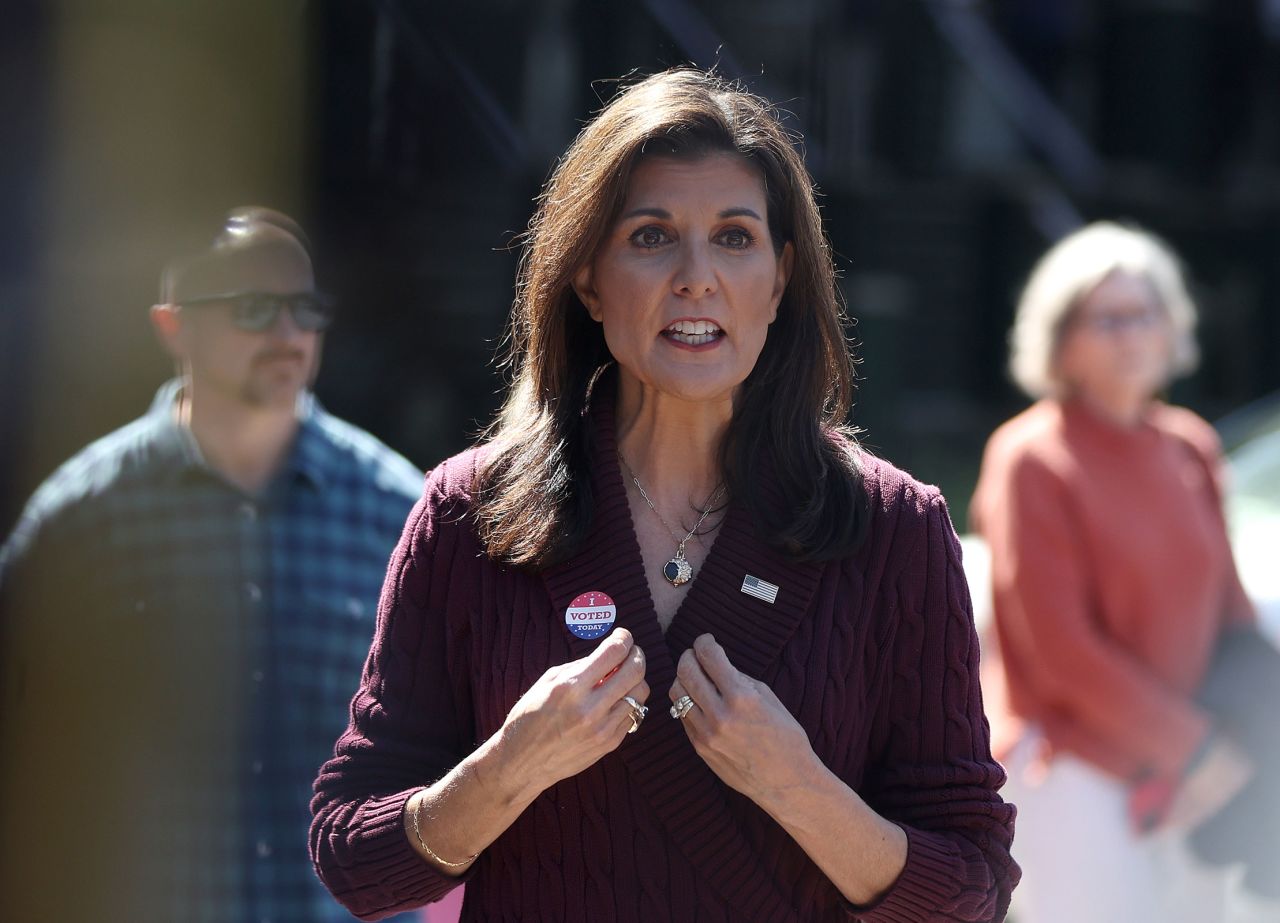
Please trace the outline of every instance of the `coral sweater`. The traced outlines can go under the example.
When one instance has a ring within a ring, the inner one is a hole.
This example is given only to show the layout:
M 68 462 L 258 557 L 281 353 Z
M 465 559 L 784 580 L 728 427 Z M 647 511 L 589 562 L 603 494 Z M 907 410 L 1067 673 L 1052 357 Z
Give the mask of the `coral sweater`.
M 468 518 L 475 451 L 435 468 L 390 565 L 376 635 L 348 730 L 317 780 L 310 848 L 320 876 L 342 902 L 365 919 L 432 901 L 466 880 L 463 920 L 772 921 L 792 920 L 969 921 L 1001 919 L 1019 872 L 1009 855 L 1013 810 L 995 794 L 1004 776 L 990 754 L 978 683 L 978 651 L 957 541 L 940 496 L 884 462 L 863 458 L 871 521 L 869 538 L 855 556 L 826 563 L 796 563 L 773 550 L 757 534 L 745 509 L 734 505 L 665 635 L 653 610 L 616 456 L 612 406 L 592 410 L 594 526 L 578 555 L 537 575 L 495 565 L 482 555 Z M 445 877 L 418 857 L 406 838 L 400 817 L 407 799 L 497 730 L 515 701 L 550 666 L 586 656 L 600 641 L 576 638 L 565 629 L 565 610 L 578 593 L 604 590 L 617 604 L 617 625 L 628 628 L 645 651 L 653 711 L 637 732 L 590 768 L 547 789 L 460 879 Z M 679 656 L 703 632 L 712 632 L 738 668 L 769 685 L 802 725 L 825 764 L 908 834 L 909 854 L 901 876 L 873 907 L 852 907 L 787 834 L 755 804 L 723 785 L 694 751 L 681 725 L 663 710 Z M 739 591 L 748 573 L 780 587 L 773 604 Z
M 1006 702 L 1014 720 L 1004 721 L 992 713 L 997 756 L 1020 734 L 1020 722 L 1035 722 L 1053 750 L 1071 751 L 1121 779 L 1180 772 L 1209 729 L 1210 717 L 1193 701 L 1220 633 L 1227 624 L 1250 622 L 1255 616 L 1236 573 L 1226 532 L 1220 492 L 1221 450 L 1213 428 L 1189 411 L 1156 402 L 1137 427 L 1127 428 L 1109 422 L 1079 403 L 1043 400 L 1001 426 L 988 443 L 972 508 L 973 524 L 991 545 L 994 614 L 1003 671 L 986 671 L 987 678 L 1005 687 L 988 686 L 989 700 Z

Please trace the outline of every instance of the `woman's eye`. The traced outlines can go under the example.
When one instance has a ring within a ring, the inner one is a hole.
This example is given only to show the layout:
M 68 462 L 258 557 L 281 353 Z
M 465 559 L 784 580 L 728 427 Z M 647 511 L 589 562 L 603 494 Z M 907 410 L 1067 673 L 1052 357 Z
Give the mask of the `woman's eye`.
M 750 246 L 754 241 L 754 237 L 745 230 L 739 228 L 735 228 L 724 231 L 721 236 L 721 239 L 726 246 L 733 249 L 744 249 Z
M 631 240 L 639 246 L 647 248 L 654 248 L 659 246 L 667 241 L 667 234 L 660 228 L 652 226 L 647 226 L 638 230 L 631 235 Z

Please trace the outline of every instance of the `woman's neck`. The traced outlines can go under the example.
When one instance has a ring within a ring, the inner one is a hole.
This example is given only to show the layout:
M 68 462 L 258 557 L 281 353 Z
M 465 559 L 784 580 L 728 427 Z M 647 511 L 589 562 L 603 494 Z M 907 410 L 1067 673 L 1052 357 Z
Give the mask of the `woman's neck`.
M 1146 418 L 1154 396 L 1116 395 L 1100 395 L 1091 393 L 1083 389 L 1077 389 L 1071 396 L 1092 414 L 1113 425 L 1125 429 L 1133 429 L 1139 427 Z
M 627 465 L 658 509 L 678 514 L 692 507 L 703 508 L 724 479 L 719 460 L 720 447 L 732 416 L 732 401 L 692 402 L 678 400 L 624 380 L 619 388 L 616 421 L 617 444 Z

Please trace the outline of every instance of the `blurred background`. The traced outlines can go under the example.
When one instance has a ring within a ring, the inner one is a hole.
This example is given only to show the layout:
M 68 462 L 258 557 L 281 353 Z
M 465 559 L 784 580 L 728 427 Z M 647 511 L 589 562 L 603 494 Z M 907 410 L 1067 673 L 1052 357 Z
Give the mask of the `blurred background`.
M 1084 219 L 1131 218 L 1163 235 L 1187 258 L 1202 314 L 1203 367 L 1172 395 L 1213 421 L 1246 407 L 1227 422 L 1230 440 L 1241 443 L 1267 421 L 1265 397 L 1280 388 L 1280 9 L 1278 0 L 788 0 L 648 0 L 627 4 L 565 0 L 478 0 L 452 4 L 385 0 L 49 0 L 8 0 L 0 43 L 0 83 L 5 141 L 0 147 L 0 515 L 0 534 L 8 533 L 26 496 L 57 464 L 89 441 L 139 415 L 170 370 L 146 322 L 164 261 L 208 242 L 227 208 L 251 202 L 274 206 L 298 217 L 314 238 L 320 283 L 339 297 L 344 313 L 329 335 L 317 391 L 326 405 L 427 467 L 469 443 L 495 407 L 502 382 L 492 363 L 512 296 L 517 238 L 556 156 L 624 76 L 691 62 L 740 78 L 790 111 L 818 183 L 862 360 L 857 417 L 870 447 L 945 490 L 961 528 L 985 436 L 1023 403 L 1005 377 L 1006 333 L 1019 287 L 1038 252 Z

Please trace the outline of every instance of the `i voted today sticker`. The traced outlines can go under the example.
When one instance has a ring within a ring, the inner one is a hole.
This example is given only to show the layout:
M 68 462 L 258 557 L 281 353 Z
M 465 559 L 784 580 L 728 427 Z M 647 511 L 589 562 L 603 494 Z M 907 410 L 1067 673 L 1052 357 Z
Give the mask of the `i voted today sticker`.
M 589 591 L 574 598 L 565 613 L 565 622 L 568 630 L 578 638 L 589 640 L 599 638 L 610 630 L 616 619 L 616 607 L 612 599 L 605 593 L 598 591 Z

